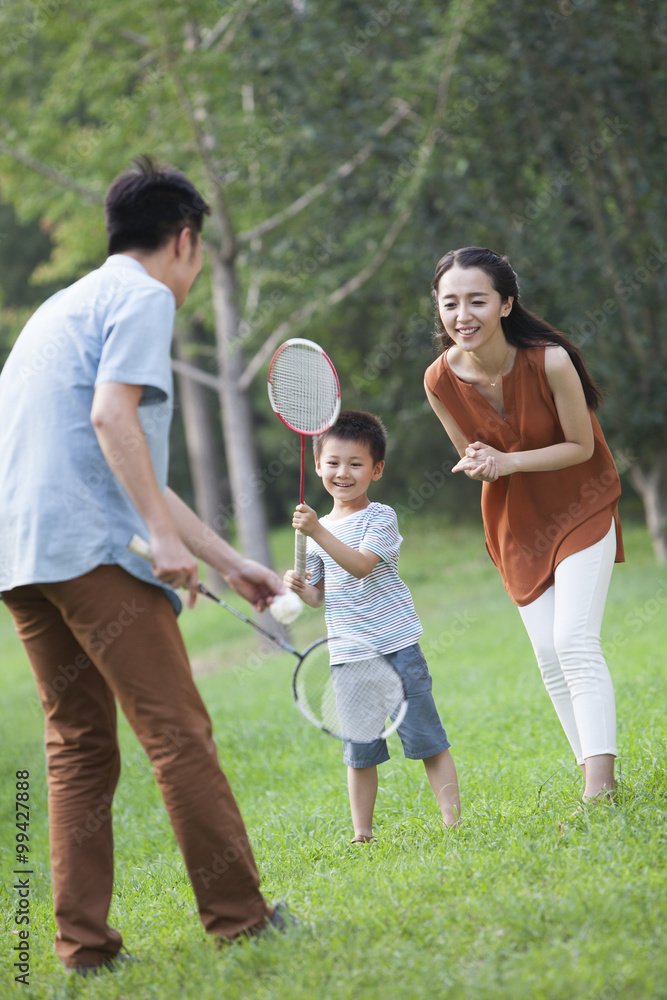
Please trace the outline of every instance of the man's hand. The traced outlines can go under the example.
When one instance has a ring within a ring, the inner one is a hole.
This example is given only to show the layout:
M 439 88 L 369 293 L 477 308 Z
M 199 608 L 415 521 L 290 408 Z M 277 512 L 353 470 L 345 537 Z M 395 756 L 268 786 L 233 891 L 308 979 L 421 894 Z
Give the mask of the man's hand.
M 168 534 L 152 533 L 149 542 L 152 560 L 152 571 L 155 578 L 177 589 L 183 587 L 189 590 L 188 606 L 193 608 L 197 597 L 199 580 L 198 565 L 191 553 L 175 533 Z
M 239 595 L 243 597 L 259 612 L 264 611 L 275 596 L 286 592 L 286 588 L 279 576 L 272 570 L 252 560 L 245 559 L 230 571 L 224 574 L 226 581 Z

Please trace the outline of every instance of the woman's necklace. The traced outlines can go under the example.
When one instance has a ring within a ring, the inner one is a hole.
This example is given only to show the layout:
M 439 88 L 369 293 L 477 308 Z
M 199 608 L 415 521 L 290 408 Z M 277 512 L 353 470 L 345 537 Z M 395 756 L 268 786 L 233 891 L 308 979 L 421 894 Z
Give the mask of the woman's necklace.
M 508 348 L 497 376 L 496 376 L 494 381 L 490 380 L 488 375 L 483 369 L 479 368 L 474 360 L 471 355 L 471 359 L 475 365 L 478 369 L 482 373 L 489 383 L 490 387 L 495 387 L 498 381 L 505 366 L 511 350 L 512 345 L 509 343 Z

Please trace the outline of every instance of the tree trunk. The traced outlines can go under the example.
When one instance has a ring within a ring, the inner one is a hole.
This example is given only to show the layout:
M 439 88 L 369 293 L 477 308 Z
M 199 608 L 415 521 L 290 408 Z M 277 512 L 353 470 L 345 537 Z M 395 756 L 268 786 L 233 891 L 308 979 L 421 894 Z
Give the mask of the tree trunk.
M 657 451 L 652 462 L 643 461 L 634 465 L 630 471 L 631 483 L 642 499 L 644 506 L 646 521 L 652 539 L 657 562 L 663 565 L 667 560 L 667 451 Z
M 208 524 L 212 525 L 215 517 L 224 508 L 224 491 L 217 443 L 214 432 L 214 415 L 208 388 L 184 375 L 178 375 L 179 391 L 189 464 L 191 474 L 196 512 Z M 185 349 L 185 345 L 193 346 L 203 343 L 203 331 L 200 320 L 194 319 L 188 335 L 177 334 L 174 340 L 175 354 L 183 360 L 196 361 L 191 352 Z M 219 533 L 226 538 L 225 525 L 220 525 Z
M 210 255 L 212 272 L 213 301 L 218 349 L 218 365 L 221 382 L 220 398 L 225 448 L 232 498 L 232 502 L 226 514 L 226 520 L 234 519 L 238 533 L 239 547 L 244 556 L 272 567 L 262 485 L 257 468 L 250 404 L 246 391 L 239 385 L 244 363 L 238 341 L 239 322 L 236 279 L 233 260 L 226 260 L 221 253 L 213 251 Z M 268 610 L 257 616 L 263 627 L 285 639 L 288 634 L 286 627 L 277 623 Z M 271 644 L 266 640 L 259 646 L 270 648 Z
M 178 375 L 179 396 L 196 512 L 207 525 L 213 526 L 217 516 L 225 508 L 225 493 L 213 421 L 218 417 L 213 413 L 212 400 L 206 387 L 185 375 Z M 192 347 L 204 343 L 203 328 L 200 320 L 195 316 L 188 335 L 177 331 L 173 340 L 176 357 L 193 362 L 197 360 L 197 355 L 186 349 L 186 344 Z M 205 582 L 212 588 L 221 588 L 225 583 L 218 574 L 207 567 Z M 226 524 L 220 520 L 218 533 L 227 538 Z
M 233 264 L 214 252 L 211 256 L 214 310 L 218 351 L 218 366 L 221 383 L 220 399 L 225 447 L 232 499 L 232 503 L 226 512 L 227 521 L 235 519 L 240 548 L 245 556 L 270 566 L 268 534 L 262 491 L 258 487 L 259 481 L 253 435 L 251 411 L 247 395 L 239 386 L 243 363 L 238 341 L 238 326 L 239 322 L 236 281 Z

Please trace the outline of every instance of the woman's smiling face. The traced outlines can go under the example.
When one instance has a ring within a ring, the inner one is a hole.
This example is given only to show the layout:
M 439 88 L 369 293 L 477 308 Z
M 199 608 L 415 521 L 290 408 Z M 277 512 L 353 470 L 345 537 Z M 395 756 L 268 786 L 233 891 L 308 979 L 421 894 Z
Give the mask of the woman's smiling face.
M 444 273 L 439 280 L 437 298 L 439 312 L 444 328 L 455 344 L 465 351 L 473 350 L 504 336 L 500 319 L 509 314 L 513 301 L 511 297 L 503 302 L 500 295 L 494 288 L 486 272 L 478 268 L 462 268 L 455 265 Z

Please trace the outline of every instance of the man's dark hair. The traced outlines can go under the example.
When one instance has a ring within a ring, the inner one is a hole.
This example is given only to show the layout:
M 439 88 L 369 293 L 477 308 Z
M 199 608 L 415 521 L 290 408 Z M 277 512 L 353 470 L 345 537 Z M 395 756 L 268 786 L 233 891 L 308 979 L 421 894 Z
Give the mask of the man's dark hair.
M 110 186 L 105 199 L 105 214 L 109 254 L 121 253 L 128 250 L 142 250 L 150 252 L 159 250 L 184 228 L 188 227 L 195 233 L 201 233 L 204 215 L 210 214 L 210 207 L 185 175 L 171 166 L 158 164 L 149 156 L 144 154 L 133 160 L 133 168 L 117 177 Z
M 371 455 L 374 465 L 383 460 L 385 456 L 387 437 L 386 430 L 381 420 L 373 414 L 364 411 L 344 410 L 340 414 L 335 424 L 327 431 L 313 438 L 313 450 L 315 459 L 319 460 L 324 444 L 331 439 L 354 441 L 367 446 Z

